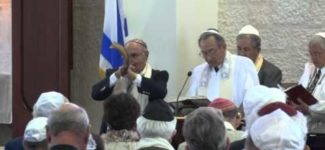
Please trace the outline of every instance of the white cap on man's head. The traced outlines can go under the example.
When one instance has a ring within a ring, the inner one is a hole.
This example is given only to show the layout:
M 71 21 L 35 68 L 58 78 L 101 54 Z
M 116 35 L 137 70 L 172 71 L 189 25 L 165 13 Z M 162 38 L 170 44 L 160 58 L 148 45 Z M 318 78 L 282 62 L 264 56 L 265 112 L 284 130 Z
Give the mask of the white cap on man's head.
M 307 132 L 307 122 L 305 117 L 299 112 L 295 117 L 299 117 L 302 122 L 298 122 L 294 119 L 289 116 L 284 112 L 280 109 L 278 109 L 273 112 L 260 117 L 254 122 L 249 130 L 249 134 L 253 142 L 257 148 L 264 150 L 273 150 L 277 149 L 286 150 L 303 150 L 305 145 L 305 139 Z
M 48 117 L 51 112 L 58 109 L 66 102 L 68 102 L 68 100 L 63 94 L 53 91 L 49 91 L 51 92 L 45 92 L 40 95 L 37 101 L 34 105 L 33 110 L 33 117 Z
M 23 140 L 29 142 L 40 142 L 46 139 L 46 132 L 47 118 L 45 117 L 37 117 L 29 121 L 25 129 L 24 134 Z
M 238 35 L 241 34 L 251 34 L 259 36 L 259 33 L 257 29 L 251 25 L 247 25 L 245 26 L 239 31 Z
M 264 106 L 270 103 L 275 102 L 281 102 L 285 103 L 286 99 L 286 94 L 282 91 L 280 89 L 274 88 L 270 88 L 263 85 L 256 85 L 258 86 L 254 86 L 246 91 L 243 102 L 243 108 L 245 116 L 246 124 L 247 129 L 249 129 L 251 125 L 258 117 L 258 116 L 257 112 Z
M 325 38 L 325 32 L 320 32 L 315 34 L 315 35 L 322 36 L 320 37 Z

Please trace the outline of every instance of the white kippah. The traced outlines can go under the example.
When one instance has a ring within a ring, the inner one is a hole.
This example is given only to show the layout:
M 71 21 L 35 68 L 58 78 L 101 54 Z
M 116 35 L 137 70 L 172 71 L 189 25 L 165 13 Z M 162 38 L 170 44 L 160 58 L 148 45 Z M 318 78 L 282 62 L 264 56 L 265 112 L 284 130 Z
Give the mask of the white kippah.
M 325 32 L 320 32 L 314 35 L 322 36 L 320 37 L 325 38 Z
M 211 33 L 219 35 L 221 34 L 216 30 L 214 29 L 207 29 L 209 30 L 202 32 L 205 33 Z
M 48 117 L 51 112 L 60 108 L 67 100 L 67 98 L 62 94 L 58 92 L 52 91 L 48 92 L 45 92 L 40 95 L 37 101 L 34 105 L 33 110 L 34 108 L 34 112 L 33 112 L 35 116 L 33 117 L 38 117 L 42 116 L 44 117 Z
M 243 27 L 239 32 L 239 34 L 253 34 L 259 36 L 259 34 L 258 30 L 251 25 L 247 25 Z
M 305 117 L 299 111 L 296 116 L 292 117 L 289 116 L 284 112 L 280 109 L 278 109 L 273 112 L 257 119 L 249 130 L 252 140 L 256 146 L 258 148 L 262 150 L 273 150 L 277 149 L 288 150 L 302 150 L 305 145 L 305 139 L 307 132 L 307 121 Z
M 28 122 L 28 123 L 25 129 L 24 134 L 24 141 L 31 142 L 40 142 L 46 139 L 46 132 L 47 118 L 45 117 L 37 117 Z

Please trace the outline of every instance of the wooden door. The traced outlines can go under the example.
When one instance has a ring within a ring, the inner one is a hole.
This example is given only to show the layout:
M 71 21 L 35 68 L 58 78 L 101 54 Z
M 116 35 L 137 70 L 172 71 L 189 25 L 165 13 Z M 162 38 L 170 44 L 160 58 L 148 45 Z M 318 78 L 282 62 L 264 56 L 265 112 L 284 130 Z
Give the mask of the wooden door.
M 12 128 L 14 137 L 22 135 L 25 125 L 31 118 L 31 108 L 40 94 L 45 91 L 49 91 L 53 90 L 61 92 L 68 97 L 70 93 L 70 78 L 69 80 L 72 58 L 72 0 L 12 0 L 13 47 L 13 119 Z

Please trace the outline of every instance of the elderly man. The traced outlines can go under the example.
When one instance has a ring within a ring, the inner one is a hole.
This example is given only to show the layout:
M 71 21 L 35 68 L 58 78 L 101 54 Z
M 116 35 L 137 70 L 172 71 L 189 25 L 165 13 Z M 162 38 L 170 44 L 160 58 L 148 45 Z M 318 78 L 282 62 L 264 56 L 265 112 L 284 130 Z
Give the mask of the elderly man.
M 32 111 L 33 118 L 42 117 L 47 117 L 55 110 L 59 109 L 64 103 L 69 102 L 69 100 L 62 94 L 58 92 L 54 91 L 47 91 L 49 92 L 45 92 L 41 93 L 33 107 L 33 113 Z M 23 150 L 23 141 L 22 143 L 23 138 L 22 137 L 18 137 L 16 138 L 11 140 L 5 145 L 5 149 L 8 150 Z
M 309 43 L 309 53 L 311 57 L 312 63 L 306 63 L 304 72 L 299 82 L 301 84 L 316 98 L 319 102 L 313 105 L 309 106 L 302 104 L 301 107 L 308 115 L 311 119 L 308 125 L 309 127 L 309 132 L 314 133 L 325 133 L 325 119 L 324 121 L 325 115 L 325 79 L 324 81 L 325 75 L 325 32 L 321 32 L 313 36 Z
M 162 99 L 166 96 L 167 92 L 167 83 L 169 76 L 168 71 L 163 71 L 152 69 L 150 65 L 147 62 L 149 54 L 146 43 L 142 40 L 138 39 L 134 39 L 129 41 L 125 45 L 125 47 L 129 57 L 129 68 L 124 68 L 122 67 L 118 70 L 110 69 L 106 70 L 106 79 L 102 80 L 94 85 L 92 91 L 92 95 L 93 99 L 98 100 L 103 100 L 112 94 L 115 85 L 121 78 L 125 78 L 132 82 L 132 86 L 126 86 L 131 88 L 127 90 L 137 99 L 140 105 L 142 110 L 144 109 L 149 100 Z M 125 74 L 125 69 L 128 71 Z
M 281 83 L 282 77 L 282 73 L 280 69 L 276 66 L 268 61 L 260 54 L 261 48 L 261 38 L 260 38 L 258 30 L 254 28 L 254 27 L 250 25 L 246 25 L 240 30 L 238 35 L 236 39 L 237 43 L 237 54 L 243 56 L 245 56 L 251 59 L 255 64 L 256 69 L 258 73 L 259 80 L 261 85 L 264 85 L 270 87 L 277 87 L 279 83 L 280 85 Z
M 161 150 L 159 149 L 166 150 L 174 150 L 174 149 L 170 143 L 171 139 L 175 135 L 176 131 L 176 119 L 173 114 L 168 104 L 163 100 L 158 100 L 150 102 L 149 103 L 145 109 L 144 114 L 137 119 L 137 129 L 139 133 L 141 136 L 141 138 L 137 145 L 136 149 L 139 150 L 148 150 L 152 149 Z
M 223 118 L 221 110 L 215 108 L 207 107 L 200 107 L 193 112 L 188 115 L 185 119 L 183 129 L 183 133 L 188 150 L 224 150 L 228 149 L 229 140 L 226 136 L 225 126 L 223 122 L 224 118 Z
M 152 69 L 150 65 L 147 62 L 149 54 L 146 43 L 142 40 L 138 39 L 134 39 L 129 41 L 125 45 L 125 47 L 129 57 L 129 68 L 125 68 L 121 67 L 119 70 L 111 69 L 106 70 L 106 78 L 100 81 L 93 86 L 92 91 L 92 98 L 96 100 L 104 100 L 113 93 L 114 89 L 117 90 L 116 88 L 122 88 L 122 91 L 126 91 L 134 96 L 140 105 L 141 113 L 149 101 L 157 99 L 162 99 L 166 96 L 167 92 L 167 83 L 169 76 L 168 71 L 163 71 Z M 101 134 L 107 131 L 106 126 L 103 121 L 100 131 Z M 127 69 L 127 73 L 122 73 Z M 121 87 L 121 83 L 125 85 Z M 126 83 L 130 81 L 132 83 Z
M 206 62 L 194 68 L 188 93 L 186 94 L 189 96 L 205 96 L 211 101 L 217 98 L 225 98 L 233 100 L 235 104 L 239 107 L 242 103 L 244 96 L 246 90 L 254 85 L 258 85 L 259 83 L 257 73 L 253 63 L 248 58 L 231 54 L 231 53 L 226 50 L 226 44 L 224 38 L 215 30 L 210 29 L 202 33 L 198 41 L 201 51 L 201 55 L 205 60 Z
M 72 103 L 64 103 L 60 109 L 55 111 L 49 116 L 47 124 L 47 137 L 49 149 L 53 150 L 66 149 L 72 149 L 85 150 L 87 146 L 88 139 L 90 130 L 89 120 L 88 115 L 84 109 L 77 105 Z

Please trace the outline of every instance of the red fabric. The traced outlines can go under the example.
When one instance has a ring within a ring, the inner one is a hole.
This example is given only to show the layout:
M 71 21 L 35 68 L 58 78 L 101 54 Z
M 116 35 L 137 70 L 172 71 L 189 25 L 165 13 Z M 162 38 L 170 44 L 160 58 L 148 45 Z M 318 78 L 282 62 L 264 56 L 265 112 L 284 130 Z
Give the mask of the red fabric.
M 236 109 L 236 105 L 230 100 L 223 98 L 218 98 L 214 100 L 210 103 L 209 103 L 208 107 L 212 107 L 217 108 L 223 111 L 223 112 Z
M 281 102 L 273 102 L 275 103 L 271 103 L 263 107 L 258 111 L 258 115 L 261 116 L 268 114 L 278 109 L 280 109 L 290 116 L 293 116 L 297 114 L 297 111 L 289 105 Z

